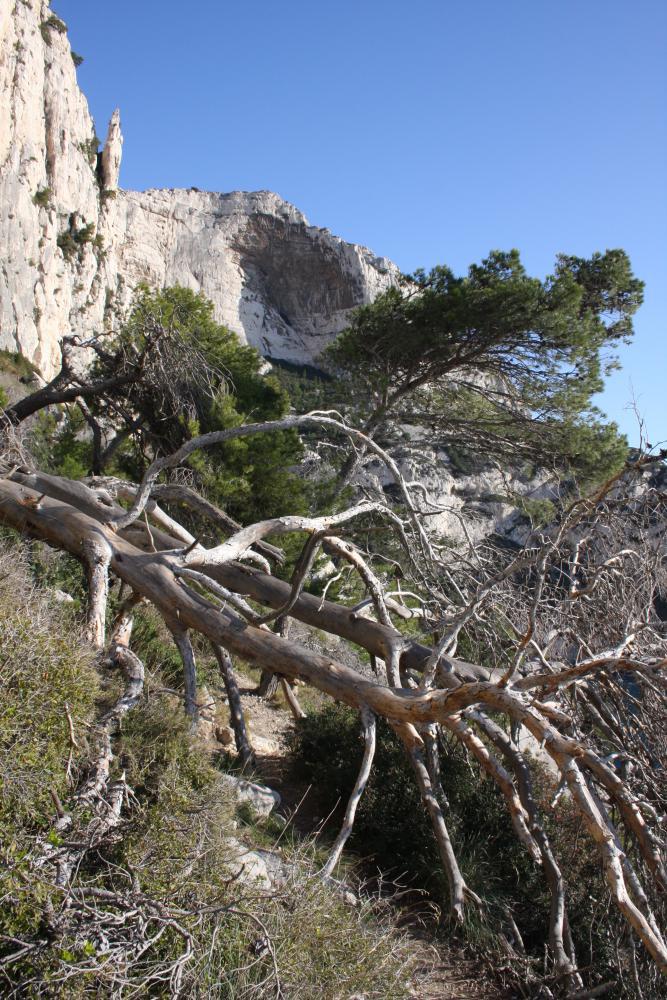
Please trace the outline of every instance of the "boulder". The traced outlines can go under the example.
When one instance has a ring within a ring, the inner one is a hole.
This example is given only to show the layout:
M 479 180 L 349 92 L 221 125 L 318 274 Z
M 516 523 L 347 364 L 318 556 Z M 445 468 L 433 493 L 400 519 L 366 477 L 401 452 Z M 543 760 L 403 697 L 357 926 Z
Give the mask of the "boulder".
M 231 792 L 235 799 L 237 806 L 244 806 L 250 810 L 254 818 L 260 819 L 268 817 L 273 809 L 279 807 L 281 799 L 279 793 L 267 787 L 227 774 L 222 776 L 223 786 Z
M 261 888 L 268 889 L 286 877 L 286 868 L 281 858 L 277 853 L 269 851 L 248 849 L 242 842 L 235 838 L 230 838 L 225 842 L 229 852 L 229 858 L 225 865 L 231 877 L 245 883 L 249 883 Z

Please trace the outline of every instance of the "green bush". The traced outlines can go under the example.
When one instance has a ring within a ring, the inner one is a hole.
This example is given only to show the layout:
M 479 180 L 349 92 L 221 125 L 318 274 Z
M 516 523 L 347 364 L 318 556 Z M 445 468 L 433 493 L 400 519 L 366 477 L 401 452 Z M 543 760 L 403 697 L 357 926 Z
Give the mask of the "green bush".
M 33 202 L 40 207 L 46 208 L 50 204 L 52 192 L 48 186 L 44 188 L 39 188 L 35 193 L 33 197 Z
M 507 929 L 506 911 L 511 911 L 529 954 L 537 960 L 543 955 L 548 929 L 549 897 L 540 868 L 534 864 L 516 838 L 503 799 L 495 784 L 474 766 L 458 743 L 441 748 L 442 783 L 449 803 L 444 814 L 462 872 L 469 886 L 481 896 L 485 909 L 482 917 L 470 907 L 464 932 L 469 941 L 487 948 L 497 947 L 499 931 Z M 378 719 L 377 746 L 374 768 L 358 809 L 350 846 L 362 859 L 367 872 L 377 871 L 427 892 L 432 899 L 446 908 L 448 892 L 428 818 L 401 743 L 387 724 Z M 618 977 L 615 942 L 624 933 L 601 876 L 598 856 L 572 806 L 564 798 L 555 813 L 549 807 L 549 793 L 554 791 L 547 777 L 539 773 L 536 790 L 552 845 L 567 877 L 569 918 L 581 966 L 591 967 L 593 983 Z M 320 812 L 329 816 L 334 833 L 357 774 L 363 751 L 358 714 L 339 705 L 329 705 L 299 723 L 293 741 L 295 775 L 318 789 Z
M 20 932 L 23 918 L 31 922 L 29 905 L 25 910 L 16 880 L 16 869 L 40 831 L 47 832 L 54 815 L 52 790 L 65 802 L 72 789 L 68 779 L 68 766 L 75 777 L 86 758 L 87 727 L 94 713 L 98 684 L 91 651 L 85 647 L 70 615 L 43 591 L 33 589 L 29 564 L 16 545 L 4 539 L 0 543 L 0 682 L 4 694 L 0 706 L 0 839 L 2 859 L 6 868 L 4 889 L 11 896 L 0 905 L 0 932 L 12 934 Z M 70 735 L 71 718 L 76 747 Z
M 91 167 L 95 168 L 97 164 L 97 157 L 101 141 L 95 132 L 90 139 L 83 142 L 79 143 L 79 149 L 89 161 Z
M 396 875 L 405 872 L 412 883 L 427 891 L 439 902 L 446 905 L 447 887 L 440 865 L 428 818 L 402 744 L 384 721 L 379 721 L 375 765 L 358 811 L 351 845 L 383 872 Z M 504 856 L 511 878 L 502 886 L 501 899 L 489 900 L 496 909 L 515 894 L 528 876 L 529 866 L 515 840 L 502 797 L 493 783 L 485 779 L 473 780 L 469 763 L 457 743 L 442 754 L 443 782 L 450 806 L 446 819 L 461 865 L 473 889 L 483 895 L 497 857 Z M 300 722 L 294 738 L 295 765 L 299 775 L 327 793 L 321 808 L 328 813 L 338 801 L 346 802 L 358 771 L 363 750 L 358 715 L 339 705 L 327 705 L 321 712 Z M 492 874 L 489 882 L 499 889 L 497 875 Z M 485 828 L 480 830 L 479 815 L 485 816 Z
M 81 228 L 76 226 L 71 218 L 69 228 L 58 235 L 57 240 L 57 245 L 61 250 L 65 259 L 70 260 L 75 255 L 81 255 L 84 247 L 88 244 L 95 244 L 95 223 L 84 224 Z
M 40 32 L 46 44 L 51 44 L 51 36 L 50 32 L 53 30 L 60 34 L 66 33 L 67 27 L 64 21 L 58 17 L 55 13 L 51 13 L 40 25 Z
M 0 350 L 0 371 L 5 372 L 18 378 L 30 379 L 38 370 L 33 364 L 19 352 L 14 351 Z
M 340 406 L 346 395 L 344 386 L 330 375 L 310 365 L 294 363 L 280 359 L 271 359 L 273 373 L 283 387 L 287 390 L 294 410 L 298 413 L 306 413 L 311 410 L 332 408 Z
M 170 343 L 162 348 L 170 354 L 171 373 L 165 385 L 164 373 L 157 373 L 152 383 L 129 390 L 131 409 L 143 418 L 142 435 L 156 454 L 173 451 L 194 434 L 227 429 L 248 422 L 280 419 L 289 409 L 289 397 L 274 376 L 263 374 L 263 362 L 256 349 L 240 343 L 236 335 L 214 320 L 212 303 L 186 288 L 176 287 L 155 291 L 139 285 L 131 313 L 117 341 L 117 347 L 141 350 L 157 319 L 170 333 Z M 303 453 L 297 432 L 285 431 L 234 440 L 191 456 L 188 462 L 200 491 L 239 520 L 246 522 L 285 513 L 303 513 L 306 508 L 306 485 L 291 470 Z M 144 454 L 140 452 L 129 459 L 120 471 L 134 479 L 143 471 Z M 205 379 L 193 369 L 193 358 L 199 356 L 199 368 L 208 367 L 210 376 Z M 96 372 L 100 378 L 108 374 L 101 365 Z

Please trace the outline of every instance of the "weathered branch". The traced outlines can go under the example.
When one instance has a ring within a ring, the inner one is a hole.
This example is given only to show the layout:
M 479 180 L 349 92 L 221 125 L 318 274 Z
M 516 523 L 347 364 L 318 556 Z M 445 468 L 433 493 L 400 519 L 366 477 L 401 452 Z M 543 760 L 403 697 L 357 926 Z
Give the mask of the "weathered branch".
M 329 877 L 337 865 L 345 845 L 352 831 L 358 805 L 366 786 L 371 772 L 376 746 L 376 723 L 375 716 L 365 708 L 361 712 L 362 730 L 364 741 L 364 753 L 358 774 L 348 801 L 342 826 L 332 848 L 328 859 L 322 870 L 323 877 Z
M 108 544 L 102 536 L 89 536 L 82 545 L 88 582 L 89 599 L 86 632 L 91 645 L 96 649 L 102 649 L 105 642 L 105 628 L 109 581 L 108 574 L 111 555 L 111 550 Z
M 37 866 L 56 865 L 56 886 L 67 887 L 74 871 L 88 851 L 102 842 L 121 823 L 121 811 L 128 792 L 124 773 L 115 781 L 110 781 L 111 769 L 114 758 L 112 741 L 122 717 L 135 707 L 143 694 L 144 668 L 140 659 L 124 645 L 114 642 L 110 646 L 107 664 L 121 668 L 127 682 L 122 693 L 113 706 L 100 721 L 98 728 L 98 748 L 84 781 L 76 793 L 72 811 L 66 812 L 55 797 L 57 816 L 55 831 L 61 838 L 68 833 L 68 840 L 74 840 L 74 845 L 54 846 L 47 842 L 43 843 L 43 855 L 36 860 Z M 81 816 L 92 812 L 92 818 L 81 821 Z M 76 827 L 77 838 L 70 836 Z
M 450 900 L 450 911 L 456 920 L 462 920 L 466 896 L 471 894 L 461 873 L 451 841 L 441 806 L 433 789 L 429 773 L 420 747 L 421 741 L 412 726 L 394 722 L 393 727 L 403 742 L 414 771 L 424 804 L 428 812 L 441 861 L 448 881 Z M 478 903 L 477 897 L 472 894 Z
M 234 672 L 232 659 L 228 652 L 217 644 L 213 643 L 212 647 L 220 669 L 229 705 L 231 722 L 240 761 L 244 767 L 253 767 L 255 763 L 255 752 L 251 744 L 247 728 L 239 691 Z
M 168 625 L 180 654 L 184 669 L 185 713 L 196 723 L 198 715 L 197 696 L 197 679 L 195 655 L 187 630 L 183 628 L 173 619 Z

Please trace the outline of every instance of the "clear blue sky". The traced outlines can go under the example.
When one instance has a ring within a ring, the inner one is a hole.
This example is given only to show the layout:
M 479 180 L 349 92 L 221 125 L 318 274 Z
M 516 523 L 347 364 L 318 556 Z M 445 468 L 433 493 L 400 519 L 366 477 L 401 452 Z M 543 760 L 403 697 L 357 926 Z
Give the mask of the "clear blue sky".
M 68 22 L 73 48 L 86 58 L 78 73 L 102 138 L 112 109 L 120 106 L 125 142 L 121 182 L 127 188 L 195 186 L 218 191 L 271 189 L 298 206 L 316 224 L 392 258 L 405 271 L 445 262 L 460 272 L 494 248 L 518 247 L 530 272 L 545 275 L 558 251 L 587 255 L 598 249 L 624 247 L 646 286 L 645 303 L 637 317 L 635 343 L 622 351 L 623 370 L 612 377 L 600 405 L 636 440 L 636 421 L 626 408 L 634 392 L 652 441 L 667 437 L 667 348 L 667 0 L 375 0 L 193 0 L 118 0 L 104 4 L 87 0 L 54 0 L 54 9 Z

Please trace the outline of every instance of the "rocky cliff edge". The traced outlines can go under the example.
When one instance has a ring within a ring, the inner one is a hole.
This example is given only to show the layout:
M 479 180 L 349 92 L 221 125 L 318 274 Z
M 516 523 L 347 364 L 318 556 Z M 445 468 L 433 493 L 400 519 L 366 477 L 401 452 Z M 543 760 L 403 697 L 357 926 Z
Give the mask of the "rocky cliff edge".
M 58 367 L 60 338 L 71 331 L 86 334 L 116 327 L 127 310 L 135 285 L 143 281 L 157 287 L 178 284 L 200 291 L 214 303 L 215 317 L 266 356 L 310 363 L 345 324 L 351 308 L 371 300 L 396 280 L 399 272 L 390 261 L 309 224 L 301 212 L 271 192 L 210 193 L 193 189 L 134 192 L 118 188 L 122 146 L 120 115 L 115 111 L 102 149 L 86 101 L 77 84 L 75 63 L 65 25 L 44 0 L 0 0 L 0 348 L 25 354 L 48 378 Z

